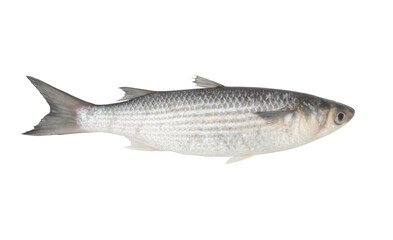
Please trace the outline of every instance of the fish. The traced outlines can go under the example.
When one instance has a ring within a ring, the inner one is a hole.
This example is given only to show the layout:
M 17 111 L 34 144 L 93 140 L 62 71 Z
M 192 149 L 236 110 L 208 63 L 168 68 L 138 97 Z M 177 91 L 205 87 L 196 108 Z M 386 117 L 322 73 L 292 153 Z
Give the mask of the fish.
M 121 135 L 129 139 L 131 143 L 130 149 L 149 151 L 170 151 L 183 154 L 191 155 L 221 157 L 229 157 L 228 163 L 237 162 L 255 155 L 281 151 L 300 146 L 325 136 L 339 129 L 351 120 L 355 113 L 354 109 L 346 105 L 330 100 L 299 92 L 275 89 L 246 87 L 228 87 L 203 77 L 195 76 L 194 83 L 201 88 L 187 90 L 157 91 L 127 87 L 120 87 L 124 92 L 124 97 L 117 102 L 103 105 L 93 104 L 75 97 L 31 76 L 26 76 L 47 101 L 50 107 L 50 112 L 31 130 L 23 134 L 36 136 L 99 132 Z

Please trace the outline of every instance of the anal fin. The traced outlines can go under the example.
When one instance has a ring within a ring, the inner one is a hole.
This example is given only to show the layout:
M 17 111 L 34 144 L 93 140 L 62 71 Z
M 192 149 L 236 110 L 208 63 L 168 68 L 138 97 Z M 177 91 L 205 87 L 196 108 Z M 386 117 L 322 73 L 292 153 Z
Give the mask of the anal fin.
M 227 160 L 226 164 L 237 162 L 238 162 L 251 157 L 255 155 L 256 154 L 244 154 L 246 155 L 242 155 L 234 156 Z
M 131 144 L 131 145 L 126 148 L 128 148 L 133 150 L 150 151 L 163 151 L 159 149 L 150 145 L 139 140 L 128 138 L 130 140 Z

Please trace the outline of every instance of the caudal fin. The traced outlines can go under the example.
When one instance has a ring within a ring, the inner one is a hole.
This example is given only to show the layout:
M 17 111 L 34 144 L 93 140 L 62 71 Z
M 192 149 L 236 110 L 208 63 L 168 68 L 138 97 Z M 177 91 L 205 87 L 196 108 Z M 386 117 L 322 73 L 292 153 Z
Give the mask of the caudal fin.
M 33 77 L 26 76 L 39 91 L 46 100 L 50 107 L 50 111 L 34 128 L 34 129 L 24 133 L 24 134 L 29 135 L 35 135 L 37 136 L 46 135 L 67 134 L 85 132 L 79 128 L 77 121 L 77 111 L 80 107 L 91 105 L 90 103 L 86 102 L 68 94 L 45 83 Z

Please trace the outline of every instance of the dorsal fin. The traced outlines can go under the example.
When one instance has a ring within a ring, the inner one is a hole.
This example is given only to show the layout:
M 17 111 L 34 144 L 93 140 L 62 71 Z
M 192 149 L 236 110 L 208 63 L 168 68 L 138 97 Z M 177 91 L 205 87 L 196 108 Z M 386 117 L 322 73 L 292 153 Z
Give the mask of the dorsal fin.
M 137 97 L 143 96 L 149 94 L 156 92 L 154 91 L 148 90 L 135 88 L 125 87 L 121 87 L 119 88 L 125 92 L 125 95 L 119 100 L 117 101 L 125 101 L 130 100 Z
M 196 83 L 197 86 L 207 88 L 223 87 L 225 86 L 221 84 L 205 78 L 199 76 L 195 76 L 194 81 L 192 82 Z

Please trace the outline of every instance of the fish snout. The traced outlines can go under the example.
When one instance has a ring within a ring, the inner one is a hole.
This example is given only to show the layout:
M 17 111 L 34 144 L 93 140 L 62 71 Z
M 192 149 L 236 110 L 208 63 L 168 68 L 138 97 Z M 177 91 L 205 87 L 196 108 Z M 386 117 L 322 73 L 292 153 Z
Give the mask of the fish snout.
M 348 122 L 354 117 L 355 113 L 355 109 L 351 108 L 353 107 L 346 106 L 346 108 L 347 122 Z

